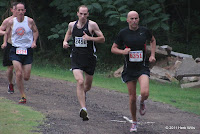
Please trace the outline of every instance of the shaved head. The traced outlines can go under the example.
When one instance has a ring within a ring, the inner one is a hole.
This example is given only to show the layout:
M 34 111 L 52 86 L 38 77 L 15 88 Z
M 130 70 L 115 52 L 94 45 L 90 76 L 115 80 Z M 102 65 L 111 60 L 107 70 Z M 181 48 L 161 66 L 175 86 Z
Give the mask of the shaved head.
M 127 21 L 129 25 L 129 28 L 132 30 L 137 30 L 139 26 L 138 27 L 139 21 L 139 14 L 135 11 L 130 11 L 127 15 Z
M 127 14 L 127 18 L 133 15 L 137 15 L 139 19 L 139 14 L 135 11 L 131 11 Z

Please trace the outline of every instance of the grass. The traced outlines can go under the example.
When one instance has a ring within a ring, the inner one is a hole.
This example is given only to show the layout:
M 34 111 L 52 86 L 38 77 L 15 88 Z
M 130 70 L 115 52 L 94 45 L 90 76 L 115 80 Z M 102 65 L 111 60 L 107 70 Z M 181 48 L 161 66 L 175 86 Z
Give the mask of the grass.
M 37 126 L 42 123 L 44 118 L 46 118 L 42 114 L 36 111 L 35 111 L 29 107 L 21 105 L 15 105 L 17 104 L 13 102 L 2 97 L 0 97 L 0 134 L 14 134 L 12 133 L 19 134 L 31 134 L 36 133 L 38 134 L 38 132 L 35 132 L 38 130 Z
M 179 85 L 175 83 L 170 84 L 166 83 L 167 84 L 161 84 L 157 82 L 150 80 L 150 99 L 168 104 L 169 104 L 182 110 L 200 115 L 200 95 L 199 97 L 200 88 L 194 88 L 181 89 Z M 15 132 L 15 133 L 20 132 L 16 130 L 22 131 L 19 133 L 27 133 L 25 134 L 34 133 L 30 131 L 36 128 L 34 127 L 38 125 L 44 118 L 44 116 L 37 112 L 25 106 L 21 106 L 7 100 L 0 98 L 0 117 L 1 121 L 0 124 L 0 133 L 3 134 L 11 133 Z M 68 68 L 64 69 L 56 65 L 39 65 L 37 66 L 33 64 L 32 71 L 31 75 L 35 75 L 43 77 L 46 77 L 74 82 L 75 82 L 72 72 Z M 105 88 L 110 90 L 114 90 L 125 93 L 128 93 L 127 89 L 126 84 L 122 83 L 121 78 L 117 78 L 109 77 L 107 73 L 101 74 L 103 73 L 96 73 L 94 76 L 93 86 Z M 6 70 L 6 68 L 1 65 L 2 61 L 0 61 L 0 70 Z M 139 85 L 137 85 L 137 94 L 139 94 Z M 31 117 L 38 117 L 38 119 L 34 119 Z M 35 115 L 33 116 L 32 112 L 34 112 Z M 9 120 L 6 118 L 9 117 Z M 21 126 L 23 126 L 23 130 Z

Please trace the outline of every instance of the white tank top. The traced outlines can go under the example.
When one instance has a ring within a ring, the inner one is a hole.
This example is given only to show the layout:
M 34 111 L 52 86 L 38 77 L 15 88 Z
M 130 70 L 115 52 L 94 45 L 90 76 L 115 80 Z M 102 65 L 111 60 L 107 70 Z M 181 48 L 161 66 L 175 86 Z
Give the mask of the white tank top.
M 28 25 L 28 17 L 26 16 L 24 16 L 24 20 L 22 22 L 18 22 L 16 17 L 14 18 L 13 19 L 13 25 L 11 38 L 12 44 L 12 46 L 16 47 L 25 48 L 30 48 L 32 44 L 33 40 L 33 33 L 29 26 Z

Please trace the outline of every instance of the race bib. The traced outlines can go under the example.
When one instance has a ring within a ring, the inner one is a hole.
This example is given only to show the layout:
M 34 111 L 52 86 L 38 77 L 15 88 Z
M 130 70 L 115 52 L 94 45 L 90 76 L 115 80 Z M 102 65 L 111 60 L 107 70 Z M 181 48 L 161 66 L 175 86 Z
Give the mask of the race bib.
M 139 62 L 143 61 L 143 51 L 141 50 L 137 51 L 130 51 L 129 54 L 129 61 L 132 62 Z
M 16 48 L 16 54 L 25 55 L 27 55 L 27 48 Z
M 75 37 L 75 47 L 87 47 L 87 40 L 83 40 L 83 38 L 81 37 Z

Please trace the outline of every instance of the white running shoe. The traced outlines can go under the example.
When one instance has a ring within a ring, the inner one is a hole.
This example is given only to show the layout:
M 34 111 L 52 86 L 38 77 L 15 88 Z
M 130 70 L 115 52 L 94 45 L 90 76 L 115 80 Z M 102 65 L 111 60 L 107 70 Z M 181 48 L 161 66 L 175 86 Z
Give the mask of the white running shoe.
M 130 132 L 137 132 L 137 122 L 133 123 L 132 124 L 130 130 Z

